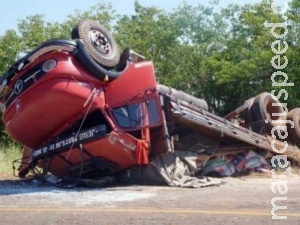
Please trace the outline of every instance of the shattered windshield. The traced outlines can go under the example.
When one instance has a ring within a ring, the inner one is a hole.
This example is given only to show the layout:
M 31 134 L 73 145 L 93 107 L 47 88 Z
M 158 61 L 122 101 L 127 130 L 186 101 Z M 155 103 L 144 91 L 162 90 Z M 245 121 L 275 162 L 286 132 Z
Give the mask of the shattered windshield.
M 113 109 L 113 115 L 119 126 L 126 129 L 131 128 L 137 129 L 142 127 L 147 126 L 153 125 L 159 122 L 159 119 L 157 107 L 155 101 L 151 100 L 149 101 L 140 103 L 136 103 L 127 105 Z

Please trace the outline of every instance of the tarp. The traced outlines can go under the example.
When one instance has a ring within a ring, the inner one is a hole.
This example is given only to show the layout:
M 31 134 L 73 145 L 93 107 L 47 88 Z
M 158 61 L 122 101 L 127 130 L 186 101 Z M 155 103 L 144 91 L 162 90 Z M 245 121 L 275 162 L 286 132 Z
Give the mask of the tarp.
M 149 164 L 144 167 L 133 168 L 132 179 L 140 183 L 158 184 L 162 184 L 171 186 L 182 187 L 204 187 L 216 185 L 220 185 L 225 182 L 222 179 L 202 176 L 195 176 L 195 173 L 199 170 L 197 166 L 197 159 L 196 155 L 191 152 L 178 152 L 174 153 L 167 153 L 154 158 L 152 160 Z M 176 153 L 180 154 L 180 158 Z M 186 154 L 185 156 L 182 154 Z
M 142 168 L 138 174 L 134 174 L 135 178 L 141 178 L 148 183 L 154 182 L 155 183 L 166 184 L 170 186 L 181 187 L 188 187 L 195 188 L 220 185 L 226 182 L 224 177 L 253 172 L 270 172 L 270 168 L 264 157 L 251 150 L 247 150 L 236 154 L 231 154 L 220 156 L 201 154 L 191 151 L 176 151 L 173 153 L 169 153 L 153 158 L 151 162 L 146 166 Z

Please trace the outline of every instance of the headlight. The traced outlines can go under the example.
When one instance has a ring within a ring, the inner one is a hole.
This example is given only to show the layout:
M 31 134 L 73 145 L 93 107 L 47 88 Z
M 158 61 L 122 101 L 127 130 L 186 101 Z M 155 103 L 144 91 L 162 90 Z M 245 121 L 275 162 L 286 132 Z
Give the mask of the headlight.
M 42 68 L 44 72 L 48 72 L 52 70 L 57 64 L 56 60 L 52 59 L 47 59 L 49 60 L 45 61 L 42 67 Z

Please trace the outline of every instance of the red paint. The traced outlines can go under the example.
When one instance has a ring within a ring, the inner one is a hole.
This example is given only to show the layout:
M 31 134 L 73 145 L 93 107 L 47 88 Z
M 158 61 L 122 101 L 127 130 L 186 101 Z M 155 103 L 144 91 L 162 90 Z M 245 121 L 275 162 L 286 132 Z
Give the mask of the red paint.
M 4 103 L 9 97 L 9 90 L 13 89 L 16 82 L 29 70 L 36 67 L 48 59 L 54 59 L 58 62 L 55 68 L 45 74 L 15 98 L 3 113 L 3 120 L 6 131 L 10 136 L 24 146 L 22 163 L 19 174 L 22 177 L 26 175 L 30 164 L 38 164 L 41 168 L 46 163 L 50 161 L 49 172 L 60 177 L 70 175 L 70 168 L 74 165 L 80 165 L 82 159 L 87 163 L 93 157 L 103 159 L 116 166 L 116 172 L 138 164 L 145 164 L 149 163 L 150 143 L 150 137 L 149 124 L 136 130 L 132 134 L 131 129 L 124 129 L 117 124 L 112 113 L 112 108 L 123 106 L 129 102 L 136 103 L 141 103 L 152 98 L 159 109 L 159 101 L 158 94 L 155 90 L 156 86 L 156 79 L 152 62 L 131 63 L 122 75 L 113 81 L 105 82 L 92 76 L 69 52 L 53 52 L 44 54 L 19 72 L 9 84 L 3 97 Z M 83 159 L 79 147 L 76 146 L 70 149 L 64 149 L 58 154 L 49 157 L 45 160 L 41 159 L 37 162 L 32 162 L 29 157 L 34 149 L 46 144 L 65 131 L 71 128 L 86 116 L 97 110 L 101 112 L 110 133 L 107 133 L 106 137 L 84 143 L 83 148 L 85 152 Z M 162 122 L 161 116 L 158 111 L 158 122 L 153 126 L 159 126 Z M 144 106 L 143 114 L 148 113 Z

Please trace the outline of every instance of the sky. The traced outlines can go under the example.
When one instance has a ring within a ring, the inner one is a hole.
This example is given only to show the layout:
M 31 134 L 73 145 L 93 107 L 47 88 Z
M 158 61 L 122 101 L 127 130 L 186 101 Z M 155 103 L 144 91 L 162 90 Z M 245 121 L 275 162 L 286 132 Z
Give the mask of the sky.
M 64 22 L 67 18 L 68 15 L 74 14 L 76 10 L 85 11 L 99 3 L 105 3 L 103 4 L 111 3 L 115 11 L 120 15 L 126 14 L 130 15 L 134 13 L 134 4 L 135 0 L 6 0 L 1 2 L 0 11 L 0 36 L 4 34 L 7 29 L 17 29 L 18 20 L 24 19 L 28 16 L 39 14 L 43 15 L 45 21 L 54 22 Z M 156 6 L 167 11 L 175 8 L 184 1 L 191 5 L 196 5 L 200 3 L 204 5 L 208 5 L 209 0 L 200 1 L 198 0 L 138 0 L 139 3 L 144 6 Z M 262 0 L 219 0 L 220 6 L 224 7 L 231 3 L 246 4 L 252 4 L 260 2 Z M 279 5 L 283 4 L 284 0 L 274 0 Z

